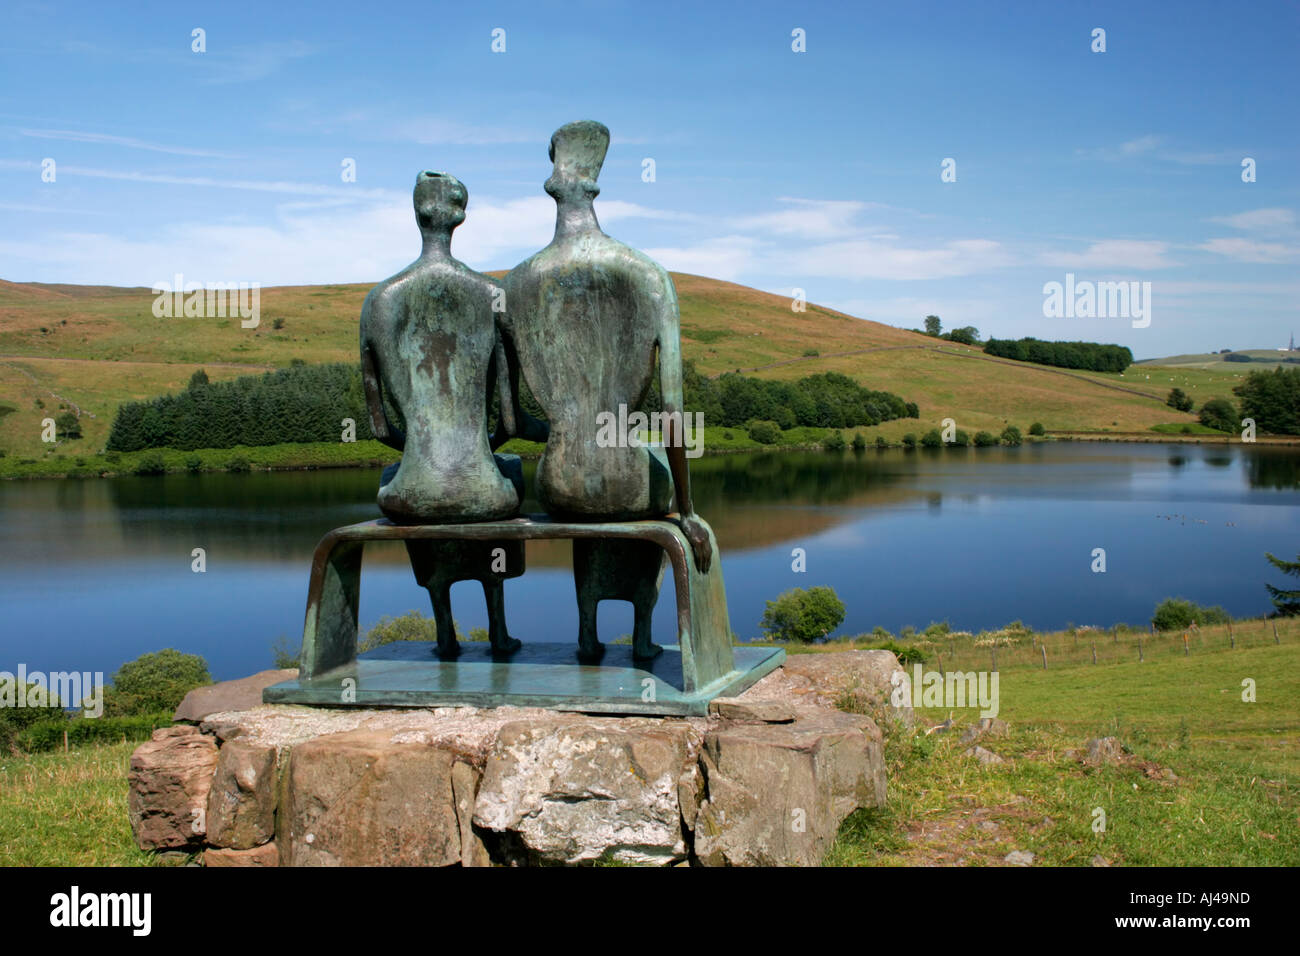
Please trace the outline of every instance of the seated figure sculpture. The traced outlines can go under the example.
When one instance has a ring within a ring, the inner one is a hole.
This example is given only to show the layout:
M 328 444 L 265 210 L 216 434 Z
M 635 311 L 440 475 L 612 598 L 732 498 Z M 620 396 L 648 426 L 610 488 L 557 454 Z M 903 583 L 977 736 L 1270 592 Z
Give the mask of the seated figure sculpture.
M 545 425 L 524 415 L 518 404 L 513 346 L 500 337 L 494 304 L 500 300 L 501 285 L 451 257 L 451 232 L 464 220 L 468 193 L 459 179 L 443 173 L 426 171 L 418 175 L 412 198 L 423 243 L 420 258 L 397 274 L 377 285 L 366 297 L 360 319 L 360 342 L 364 389 L 373 432 L 379 440 L 403 453 L 400 462 L 384 470 L 377 500 L 382 513 L 396 524 L 475 522 L 514 517 L 523 496 L 523 475 L 519 457 L 492 454 L 512 433 L 545 441 Z M 406 540 L 406 545 L 417 582 L 429 590 L 437 629 L 437 654 L 445 660 L 459 653 L 450 606 L 450 585 L 459 580 L 476 580 L 482 583 L 489 614 L 489 637 L 494 654 L 510 654 L 522 645 L 505 628 L 503 580 L 524 573 L 523 542 Z M 491 438 L 487 429 L 490 396 L 494 382 L 499 388 L 501 426 Z M 393 407 L 404 428 L 390 420 L 385 401 Z
M 609 131 L 600 123 L 582 120 L 555 131 L 549 148 L 554 171 L 543 187 L 557 202 L 557 225 L 552 243 L 513 269 L 505 279 L 506 331 L 516 345 L 525 379 L 549 420 L 551 434 L 537 472 L 537 494 L 545 510 L 554 517 L 582 521 L 622 520 L 661 517 L 669 513 L 675 492 L 681 530 L 689 541 L 698 570 L 707 573 L 712 557 L 709 531 L 693 511 L 684 445 L 679 317 L 675 288 L 666 271 L 650 258 L 603 233 L 594 213 L 597 180 L 609 143 Z M 596 632 L 596 604 L 603 599 L 631 600 L 634 607 L 633 656 L 644 661 L 662 652 L 650 639 L 651 613 L 658 596 L 666 556 L 657 545 L 639 541 L 584 539 L 574 540 L 574 569 L 579 608 L 579 658 L 595 662 L 604 651 Z M 649 391 L 657 357 L 664 418 L 663 448 L 599 440 L 599 415 L 637 409 Z

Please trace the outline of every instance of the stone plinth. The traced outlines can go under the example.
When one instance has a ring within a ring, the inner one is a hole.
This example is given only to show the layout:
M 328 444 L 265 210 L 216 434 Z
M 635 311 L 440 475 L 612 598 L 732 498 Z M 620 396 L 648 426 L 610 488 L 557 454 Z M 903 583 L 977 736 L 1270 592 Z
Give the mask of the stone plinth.
M 824 702 L 842 690 L 837 675 L 847 668 L 859 681 L 866 663 L 850 654 L 824 655 L 811 677 L 778 670 L 740 696 L 719 703 L 708 717 L 660 717 L 568 714 L 534 707 L 337 709 L 272 704 L 208 715 L 199 723 L 159 730 L 131 759 L 131 819 L 138 843 L 145 848 L 204 850 L 208 866 L 581 864 L 605 859 L 641 865 L 816 865 L 830 846 L 843 819 L 856 809 L 885 803 L 885 776 L 881 731 L 869 716 L 838 711 Z M 891 670 L 880 660 L 869 669 L 888 681 Z

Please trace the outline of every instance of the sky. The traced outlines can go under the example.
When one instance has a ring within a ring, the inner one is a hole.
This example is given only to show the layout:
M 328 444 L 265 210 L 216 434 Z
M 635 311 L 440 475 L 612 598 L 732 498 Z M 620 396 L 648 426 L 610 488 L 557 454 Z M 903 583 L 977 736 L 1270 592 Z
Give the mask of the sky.
M 1300 3 L 1165 2 L 615 3 L 142 3 L 123 5 L 5 1 L 0 30 L 0 279 L 145 287 L 163 281 L 302 284 L 381 281 L 420 252 L 409 192 L 422 168 L 451 172 L 469 189 L 468 218 L 453 238 L 452 254 L 478 270 L 511 268 L 551 240 L 555 205 L 543 191 L 550 132 L 575 119 L 600 119 L 613 133 L 595 208 L 605 232 L 650 254 L 669 269 L 725 279 L 910 329 L 937 313 L 946 328 L 973 326 L 984 336 L 1120 342 L 1139 358 L 1199 351 L 1283 347 L 1300 327 Z M 1147 314 L 1085 307 L 1049 316 L 1047 285 L 1130 282 Z

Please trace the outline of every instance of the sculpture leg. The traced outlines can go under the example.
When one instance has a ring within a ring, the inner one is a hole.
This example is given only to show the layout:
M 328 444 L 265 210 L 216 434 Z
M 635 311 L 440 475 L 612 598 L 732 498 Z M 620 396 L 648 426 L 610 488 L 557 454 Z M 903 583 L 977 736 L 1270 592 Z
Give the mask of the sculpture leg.
M 597 549 L 601 542 L 575 538 L 573 544 L 574 574 L 579 616 L 578 656 L 580 661 L 590 663 L 600 660 L 606 650 L 597 635 L 597 605 L 603 595 L 598 576 L 595 572 Z
M 482 583 L 489 617 L 489 639 L 494 656 L 511 654 L 520 649 L 522 645 L 521 641 L 510 636 L 507 631 L 504 607 L 504 587 L 501 580 L 493 578 L 485 578 Z
M 460 649 L 456 636 L 450 606 L 450 583 L 434 579 L 429 582 L 428 587 L 433 607 L 437 636 L 437 655 L 443 659 L 455 658 L 459 653 Z
M 651 626 L 653 610 L 657 602 L 659 590 L 659 579 L 641 579 L 631 600 L 634 609 L 633 654 L 634 660 L 650 660 L 663 653 L 663 648 L 651 641 Z

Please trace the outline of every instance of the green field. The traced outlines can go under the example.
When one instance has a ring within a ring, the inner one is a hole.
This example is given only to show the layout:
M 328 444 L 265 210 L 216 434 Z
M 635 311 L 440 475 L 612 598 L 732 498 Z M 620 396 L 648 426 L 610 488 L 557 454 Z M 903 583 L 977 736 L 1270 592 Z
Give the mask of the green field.
M 895 727 L 885 736 L 890 788 L 886 808 L 856 813 L 844 822 L 827 865 L 997 865 L 1013 849 L 1035 853 L 1035 865 L 1088 865 L 1097 857 L 1113 866 L 1300 865 L 1300 621 L 1281 620 L 1275 641 L 1272 621 L 1253 620 L 1222 627 L 1155 635 L 1132 629 L 1035 634 L 1015 628 L 984 635 L 941 633 L 901 639 L 928 654 L 927 669 L 937 667 L 940 654 L 947 671 L 988 669 L 997 644 L 1000 717 L 1011 725 L 1009 735 L 979 741 L 1007 762 L 986 767 L 966 756 L 959 735 L 978 717 L 973 709 L 953 714 L 955 727 L 944 733 L 924 733 L 952 712 L 921 709 L 915 731 Z M 0 866 L 62 865 L 139 866 L 159 862 L 133 844 L 126 812 L 126 767 L 134 742 L 34 755 L 12 754 L 0 759 Z M 1114 765 L 1091 767 L 1081 761 L 1089 737 L 1116 736 L 1127 750 Z M 844 650 L 877 642 L 865 636 L 812 647 L 789 647 L 794 654 Z M 1242 701 L 1242 680 L 1256 681 L 1256 703 Z M 1106 815 L 1105 833 L 1093 832 L 1098 806 Z
M 1212 397 L 1232 397 L 1231 389 L 1254 365 L 1219 363 L 1209 368 L 1142 364 L 1117 375 L 1058 369 L 990 357 L 975 349 L 810 305 L 805 313 L 792 313 L 788 299 L 734 284 L 686 274 L 673 274 L 681 304 L 683 354 L 710 376 L 737 369 L 763 377 L 789 379 L 826 371 L 842 372 L 871 388 L 891 391 L 921 406 L 921 420 L 896 420 L 862 430 L 869 442 L 879 433 L 895 444 L 906 431 L 923 432 L 949 417 L 970 434 L 1041 422 L 1051 434 L 1154 435 L 1153 426 L 1195 424 L 1195 415 L 1173 411 L 1163 403 L 1170 387 L 1181 386 L 1199 405 Z M 234 318 L 154 318 L 153 297 L 148 289 L 0 283 L 0 448 L 9 458 L 88 457 L 103 449 L 118 404 L 181 389 L 195 370 L 202 367 L 214 381 L 286 366 L 296 359 L 311 363 L 357 360 L 357 321 L 367 285 L 281 287 L 261 290 L 260 325 L 244 330 Z M 51 445 L 41 441 L 41 422 L 67 408 L 79 412 L 84 437 Z M 70 471 L 66 462 L 43 473 Z

